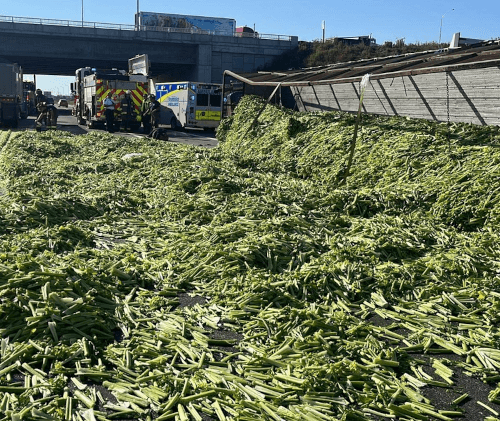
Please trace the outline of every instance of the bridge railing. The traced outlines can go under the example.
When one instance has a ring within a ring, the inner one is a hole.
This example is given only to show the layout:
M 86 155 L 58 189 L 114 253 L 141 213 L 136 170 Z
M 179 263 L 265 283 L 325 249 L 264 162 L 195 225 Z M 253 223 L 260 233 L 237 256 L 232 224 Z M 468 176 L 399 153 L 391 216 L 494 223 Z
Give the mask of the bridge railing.
M 64 20 L 24 17 L 6 16 L 0 15 L 0 22 L 16 23 L 42 25 L 78 27 L 101 29 L 108 29 L 124 31 L 149 31 L 173 33 L 203 34 L 210 35 L 229 36 L 251 38 L 267 39 L 283 41 L 291 41 L 293 37 L 288 35 L 260 34 L 261 33 L 247 34 L 235 33 L 231 35 L 221 31 L 208 31 L 195 28 L 182 28 L 132 25 L 128 24 L 122 24 Z

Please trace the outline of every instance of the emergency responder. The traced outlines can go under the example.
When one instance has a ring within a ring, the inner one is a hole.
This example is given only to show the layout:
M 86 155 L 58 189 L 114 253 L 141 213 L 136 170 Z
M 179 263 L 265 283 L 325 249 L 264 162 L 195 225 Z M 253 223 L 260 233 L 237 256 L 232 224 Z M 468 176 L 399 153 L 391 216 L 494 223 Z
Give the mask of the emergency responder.
M 48 110 L 47 103 L 44 101 L 38 101 L 37 106 L 36 105 L 38 115 L 35 124 L 36 131 L 40 132 L 42 129 L 43 123 L 44 121 L 47 127 L 48 112 Z
M 42 89 L 36 89 L 35 102 L 35 107 L 36 111 L 37 121 L 40 116 L 42 107 L 45 110 L 45 106 L 38 105 L 44 103 L 45 105 L 46 101 L 46 97 L 43 94 L 41 90 Z M 44 114 L 44 115 L 40 121 L 40 128 L 43 120 L 44 122 L 45 120 L 45 124 L 47 124 L 47 114 Z M 37 129 L 38 131 L 38 125 L 36 125 Z
M 47 129 L 50 130 L 56 130 L 57 128 L 57 123 L 58 113 L 56 107 L 52 104 L 47 104 Z
M 133 115 L 134 105 L 131 96 L 131 91 L 127 90 L 124 97 L 121 102 L 121 122 L 120 131 L 127 132 L 129 131 L 131 126 L 131 122 Z
M 151 117 L 149 113 L 150 99 L 150 95 L 146 94 L 143 99 L 140 110 L 141 114 L 141 118 L 143 129 L 143 133 L 149 134 L 151 130 L 151 124 L 150 126 Z
M 110 91 L 104 101 L 106 124 L 106 128 L 108 132 L 113 133 L 114 131 L 114 118 L 115 106 L 115 102 L 112 98 L 112 94 Z
M 37 107 L 39 103 L 44 103 L 46 102 L 46 98 L 43 94 L 41 90 L 42 89 L 36 89 L 35 102 L 35 107 Z
M 158 128 L 160 116 L 160 104 L 156 99 L 154 94 L 150 94 L 150 105 L 149 110 L 150 108 L 151 124 L 151 128 L 150 135 L 155 128 Z

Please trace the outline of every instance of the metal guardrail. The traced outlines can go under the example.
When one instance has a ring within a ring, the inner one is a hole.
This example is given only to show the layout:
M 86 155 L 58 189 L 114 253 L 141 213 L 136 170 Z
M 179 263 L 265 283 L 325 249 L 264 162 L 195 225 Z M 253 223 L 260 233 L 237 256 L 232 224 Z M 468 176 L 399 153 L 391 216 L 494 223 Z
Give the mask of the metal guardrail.
M 98 29 L 109 29 L 123 31 L 148 31 L 174 33 L 203 34 L 208 35 L 226 36 L 263 39 L 283 41 L 291 41 L 293 37 L 288 35 L 260 34 L 261 33 L 249 34 L 235 33 L 229 36 L 226 32 L 214 31 L 207 31 L 194 28 L 178 28 L 170 27 L 142 26 L 126 24 L 105 23 L 54 19 L 37 18 L 23 17 L 5 16 L 0 15 L 0 22 L 15 23 L 42 25 L 65 26 L 72 27 L 80 27 Z

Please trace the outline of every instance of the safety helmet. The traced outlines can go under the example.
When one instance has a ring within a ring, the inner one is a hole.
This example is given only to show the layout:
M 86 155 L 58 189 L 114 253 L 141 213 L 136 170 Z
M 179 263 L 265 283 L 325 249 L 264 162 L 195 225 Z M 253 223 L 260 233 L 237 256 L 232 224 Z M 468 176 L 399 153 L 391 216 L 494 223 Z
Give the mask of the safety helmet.
M 126 95 L 130 95 L 131 93 L 131 91 L 130 90 L 126 90 L 125 93 Z
M 155 95 L 154 94 L 150 94 L 150 99 L 155 99 Z
M 39 94 L 40 93 L 41 94 L 42 93 L 41 89 L 36 89 L 36 93 Z

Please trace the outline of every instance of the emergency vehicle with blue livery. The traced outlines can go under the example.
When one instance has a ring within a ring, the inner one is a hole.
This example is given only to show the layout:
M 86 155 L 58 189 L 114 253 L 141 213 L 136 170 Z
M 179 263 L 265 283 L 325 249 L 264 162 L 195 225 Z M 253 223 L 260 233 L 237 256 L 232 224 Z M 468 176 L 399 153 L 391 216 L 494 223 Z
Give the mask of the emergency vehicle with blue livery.
M 172 129 L 191 128 L 202 128 L 208 130 L 217 128 L 221 120 L 222 102 L 222 84 L 195 82 L 167 82 L 155 84 L 156 97 L 161 106 L 160 117 L 160 124 L 170 125 Z

